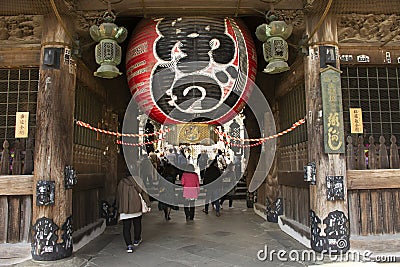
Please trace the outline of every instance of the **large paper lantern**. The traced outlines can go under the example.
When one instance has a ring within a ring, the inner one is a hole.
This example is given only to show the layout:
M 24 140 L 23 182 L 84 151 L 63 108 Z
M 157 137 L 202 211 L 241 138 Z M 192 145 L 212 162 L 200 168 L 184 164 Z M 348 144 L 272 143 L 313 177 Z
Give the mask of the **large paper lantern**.
M 163 124 L 171 124 L 193 122 L 202 122 L 210 124 L 221 124 L 228 121 L 241 111 L 249 97 L 256 73 L 256 53 L 251 36 L 241 21 L 235 18 L 183 17 L 177 18 L 143 19 L 137 26 L 131 38 L 128 48 L 126 58 L 127 79 L 132 94 L 141 109 L 153 119 Z

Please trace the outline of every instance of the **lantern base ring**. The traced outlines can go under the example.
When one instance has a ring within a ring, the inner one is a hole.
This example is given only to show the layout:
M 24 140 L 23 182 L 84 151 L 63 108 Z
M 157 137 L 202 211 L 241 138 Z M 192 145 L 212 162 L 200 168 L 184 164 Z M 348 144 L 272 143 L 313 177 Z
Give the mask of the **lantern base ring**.
M 114 78 L 122 74 L 116 66 L 110 65 L 101 65 L 94 74 L 94 76 L 102 78 L 107 78 L 109 79 Z
M 286 62 L 284 61 L 273 61 L 275 62 L 270 62 L 265 68 L 263 71 L 264 73 L 273 74 L 284 72 L 289 70 L 290 68 Z

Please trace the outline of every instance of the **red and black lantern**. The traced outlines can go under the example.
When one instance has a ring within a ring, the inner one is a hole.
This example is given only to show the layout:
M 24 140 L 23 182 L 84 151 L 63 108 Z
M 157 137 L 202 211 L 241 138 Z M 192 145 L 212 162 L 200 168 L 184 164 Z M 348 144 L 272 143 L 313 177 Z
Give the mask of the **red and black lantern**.
M 143 19 L 136 28 L 128 47 L 126 59 L 127 79 L 132 94 L 141 109 L 154 120 L 162 124 L 171 124 L 193 122 L 201 122 L 211 124 L 221 124 L 227 122 L 240 112 L 248 99 L 256 74 L 256 51 L 250 34 L 241 21 L 235 18 L 183 17 L 179 18 Z

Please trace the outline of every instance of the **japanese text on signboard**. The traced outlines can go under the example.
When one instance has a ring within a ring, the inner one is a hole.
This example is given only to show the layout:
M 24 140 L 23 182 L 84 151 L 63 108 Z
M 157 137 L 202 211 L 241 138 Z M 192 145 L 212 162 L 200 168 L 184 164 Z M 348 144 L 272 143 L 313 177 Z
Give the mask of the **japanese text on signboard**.
M 332 67 L 328 67 L 321 72 L 321 84 L 323 108 L 324 134 L 324 145 L 326 153 L 344 153 L 344 139 L 343 116 L 341 101 L 342 97 L 341 96 L 340 71 Z

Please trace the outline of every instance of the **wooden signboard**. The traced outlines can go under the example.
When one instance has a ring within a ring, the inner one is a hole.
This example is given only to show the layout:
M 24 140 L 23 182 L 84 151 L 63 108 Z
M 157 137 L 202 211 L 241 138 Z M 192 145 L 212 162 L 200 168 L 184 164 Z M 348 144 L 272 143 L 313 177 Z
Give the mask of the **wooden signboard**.
M 16 117 L 15 134 L 15 138 L 28 138 L 28 126 L 29 116 L 29 112 L 16 112 Z
M 351 129 L 351 133 L 363 133 L 363 126 L 362 113 L 362 109 L 360 108 L 350 108 L 350 115 Z
M 339 70 L 330 66 L 322 70 L 321 71 L 321 84 L 322 96 L 323 112 L 324 134 L 324 143 L 325 153 L 345 153 L 344 130 L 342 103 L 340 76 L 340 70 Z

